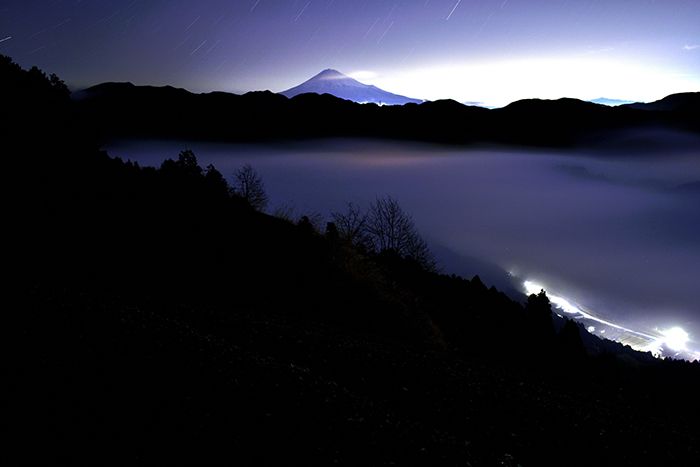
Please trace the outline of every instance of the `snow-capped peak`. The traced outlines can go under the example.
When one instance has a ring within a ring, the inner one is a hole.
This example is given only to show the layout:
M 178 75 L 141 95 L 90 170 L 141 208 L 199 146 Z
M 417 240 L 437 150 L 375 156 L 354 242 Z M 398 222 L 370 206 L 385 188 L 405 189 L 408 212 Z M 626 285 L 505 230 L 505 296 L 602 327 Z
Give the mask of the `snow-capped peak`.
M 420 103 L 423 101 L 417 99 L 413 99 L 384 91 L 374 86 L 364 84 L 337 71 L 332 69 L 326 69 L 305 82 L 295 87 L 289 89 L 280 93 L 286 97 L 291 98 L 297 95 L 306 93 L 329 94 L 339 98 L 349 100 L 360 103 L 372 103 L 394 105 L 400 105 L 411 102 L 414 103 Z

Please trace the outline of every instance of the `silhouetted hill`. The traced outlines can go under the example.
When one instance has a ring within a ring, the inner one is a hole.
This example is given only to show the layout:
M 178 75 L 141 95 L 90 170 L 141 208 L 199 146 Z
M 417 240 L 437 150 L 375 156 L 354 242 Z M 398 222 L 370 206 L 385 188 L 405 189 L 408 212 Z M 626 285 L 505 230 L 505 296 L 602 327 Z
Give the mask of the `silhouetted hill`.
M 541 146 L 568 146 L 589 143 L 600 138 L 602 133 L 620 131 L 646 125 L 653 122 L 649 115 L 620 107 L 611 107 L 569 98 L 555 100 L 527 99 L 514 102 L 501 109 L 494 110 L 501 128 L 500 134 L 493 139 L 516 144 L 527 144 Z
M 131 83 L 108 82 L 96 85 L 89 88 L 83 89 L 76 91 L 71 94 L 71 101 L 78 102 L 87 99 L 93 99 L 104 95 L 125 94 L 135 91 L 136 86 Z
M 660 100 L 648 103 L 635 103 L 625 104 L 625 107 L 642 110 L 653 111 L 673 111 L 690 104 L 696 108 L 700 105 L 700 92 L 689 92 L 687 93 L 679 93 L 670 95 Z
M 237 95 L 218 92 L 199 95 L 168 87 L 158 88 L 110 83 L 78 92 L 76 109 L 101 137 L 143 137 L 239 141 L 250 141 L 347 136 L 395 138 L 466 145 L 474 142 L 520 144 L 552 147 L 597 144 L 631 129 L 647 132 L 660 128 L 699 131 L 696 106 L 691 99 L 670 114 L 643 111 L 626 106 L 611 107 L 572 99 L 546 100 L 531 99 L 515 102 L 502 109 L 488 109 L 460 104 L 454 101 L 440 101 L 398 106 L 378 106 L 374 104 L 359 104 L 325 94 L 310 93 L 297 95 L 291 99 L 266 91 Z
M 463 105 L 453 100 L 440 100 L 426 102 L 419 105 L 407 105 L 393 110 L 393 114 L 386 111 L 388 124 L 395 123 L 397 127 L 388 132 L 404 139 L 410 139 L 461 144 L 483 141 L 491 138 L 493 126 L 496 124 L 493 113 L 489 110 L 481 107 Z
M 647 103 L 637 103 L 625 105 L 626 107 L 658 114 L 658 119 L 665 122 L 669 122 L 669 126 L 687 131 L 690 131 L 695 133 L 700 132 L 700 92 L 683 93 L 673 94 L 658 101 Z

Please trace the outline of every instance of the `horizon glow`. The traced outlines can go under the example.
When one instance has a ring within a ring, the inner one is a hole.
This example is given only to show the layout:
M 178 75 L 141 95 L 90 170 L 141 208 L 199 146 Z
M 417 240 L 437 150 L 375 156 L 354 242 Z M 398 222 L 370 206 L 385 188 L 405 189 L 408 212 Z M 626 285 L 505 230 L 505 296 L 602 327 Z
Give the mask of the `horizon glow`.
M 170 85 L 196 92 L 226 91 L 238 93 L 260 90 L 279 92 L 300 84 L 327 67 L 388 91 L 419 99 L 448 99 L 499 107 L 517 99 L 574 97 L 586 100 L 602 97 L 638 101 L 652 101 L 676 92 L 700 91 L 700 3 L 679 1 L 657 2 L 573 0 L 557 3 L 542 1 L 522 2 L 433 0 L 425 2 L 367 1 L 310 1 L 306 2 L 255 0 L 232 2 L 222 0 L 188 1 L 96 0 L 85 2 L 39 0 L 32 2 L 5 2 L 0 22 L 0 54 L 8 55 L 25 68 L 35 65 L 48 74 L 55 73 L 74 89 L 111 81 L 129 81 L 138 85 Z

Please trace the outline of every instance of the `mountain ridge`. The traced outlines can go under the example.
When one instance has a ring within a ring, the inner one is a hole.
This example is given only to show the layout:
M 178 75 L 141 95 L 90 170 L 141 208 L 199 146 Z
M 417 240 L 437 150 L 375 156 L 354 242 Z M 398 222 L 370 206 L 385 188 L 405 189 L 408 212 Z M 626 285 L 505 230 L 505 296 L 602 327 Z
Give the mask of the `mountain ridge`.
M 168 87 L 136 86 L 130 83 L 104 83 L 75 93 L 73 99 L 78 112 L 100 137 L 141 137 L 206 139 L 221 141 L 255 141 L 328 137 L 372 137 L 455 144 L 491 143 L 551 147 L 570 147 L 583 144 L 607 145 L 610 139 L 625 142 L 623 131 L 639 130 L 652 134 L 654 129 L 677 129 L 700 134 L 700 99 L 695 98 L 699 93 L 671 94 L 657 103 L 672 100 L 676 106 L 668 111 L 660 111 L 652 107 L 637 108 L 629 105 L 609 106 L 568 98 L 555 100 L 529 99 L 516 101 L 503 108 L 494 109 L 465 105 L 452 100 L 443 100 L 393 105 L 360 104 L 328 94 L 302 93 L 289 98 L 282 94 L 269 91 L 249 92 L 241 95 L 223 92 L 195 94 L 183 89 Z M 367 86 L 358 83 L 364 91 Z

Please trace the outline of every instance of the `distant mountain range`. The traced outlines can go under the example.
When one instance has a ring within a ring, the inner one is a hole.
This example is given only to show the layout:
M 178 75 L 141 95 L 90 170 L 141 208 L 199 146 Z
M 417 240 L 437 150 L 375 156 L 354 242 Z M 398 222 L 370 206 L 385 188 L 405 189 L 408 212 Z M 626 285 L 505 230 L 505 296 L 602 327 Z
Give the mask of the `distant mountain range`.
M 328 94 L 338 98 L 352 101 L 358 103 L 372 103 L 386 105 L 401 105 L 409 103 L 414 103 L 419 104 L 424 101 L 394 94 L 383 90 L 372 85 L 366 85 L 335 70 L 331 69 L 326 69 L 303 83 L 280 93 L 289 98 L 305 93 Z
M 362 104 L 325 93 L 308 92 L 289 97 L 268 91 L 252 92 L 241 95 L 219 92 L 197 94 L 171 87 L 136 86 L 130 83 L 104 83 L 73 94 L 75 107 L 85 123 L 101 139 L 129 137 L 187 139 L 230 142 L 333 137 L 356 137 L 387 138 L 455 144 L 489 143 L 555 147 L 590 146 L 625 147 L 630 144 L 625 132 L 633 131 L 640 135 L 650 135 L 671 129 L 700 133 L 700 93 L 675 94 L 653 103 L 610 106 L 566 98 L 555 100 L 528 99 L 514 102 L 503 108 L 494 109 L 465 105 L 452 100 L 444 100 L 381 106 L 374 103 Z M 648 146 L 645 138 L 634 137 L 634 145 Z M 325 80 L 337 84 L 350 83 L 340 76 L 337 80 Z M 337 76 L 330 70 L 320 75 Z M 373 88 L 360 85 L 358 91 Z

